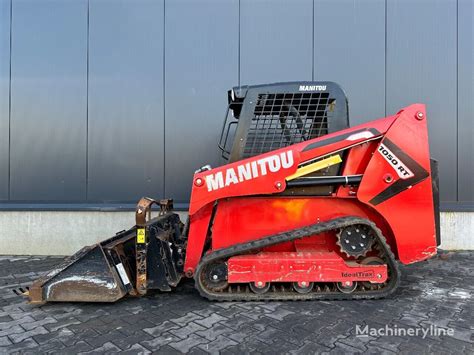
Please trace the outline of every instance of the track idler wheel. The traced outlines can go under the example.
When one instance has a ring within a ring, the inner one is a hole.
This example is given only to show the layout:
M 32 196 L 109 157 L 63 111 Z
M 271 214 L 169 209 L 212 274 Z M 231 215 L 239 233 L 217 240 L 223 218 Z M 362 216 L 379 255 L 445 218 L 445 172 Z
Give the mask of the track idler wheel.
M 362 265 L 383 265 L 386 263 L 380 258 L 375 256 L 371 256 L 364 259 L 361 262 Z M 365 288 L 369 289 L 376 284 L 372 283 L 369 281 L 363 281 L 362 284 Z
M 249 284 L 251 291 L 257 294 L 262 294 L 267 292 L 270 288 L 271 284 L 267 282 L 267 283 L 260 282 L 254 283 L 253 282 Z
M 292 284 L 294 290 L 298 293 L 302 294 L 306 294 L 312 291 L 314 284 L 313 282 L 294 282 L 293 285 Z
M 357 282 L 345 281 L 347 282 L 340 282 L 336 283 L 336 286 L 339 291 L 346 294 L 349 294 L 355 291 L 357 287 Z
M 207 266 L 206 267 L 203 273 L 205 279 L 204 281 L 207 286 L 211 289 L 215 291 L 221 291 L 228 286 L 227 277 L 227 265 L 224 263 L 214 263 Z

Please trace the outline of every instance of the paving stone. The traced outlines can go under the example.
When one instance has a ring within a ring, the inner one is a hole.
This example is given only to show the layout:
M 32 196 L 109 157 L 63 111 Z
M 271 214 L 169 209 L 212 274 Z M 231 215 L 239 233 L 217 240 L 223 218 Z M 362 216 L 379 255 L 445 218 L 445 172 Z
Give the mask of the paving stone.
M 207 341 L 207 340 L 195 334 L 191 334 L 190 336 L 178 342 L 172 342 L 168 344 L 170 346 L 181 352 L 185 353 L 189 351 L 191 348 L 200 344 L 208 342 Z
M 193 322 L 191 322 L 186 325 L 178 329 L 176 329 L 170 330 L 171 333 L 183 339 L 187 338 L 188 336 L 197 332 L 197 331 L 204 330 L 205 328 Z
M 179 354 L 183 354 L 183 353 L 179 351 L 174 348 L 173 348 L 168 345 L 166 345 L 159 349 L 161 350 L 158 351 L 153 353 L 159 354 L 157 355 L 163 354 L 170 355 Z
M 294 312 L 286 310 L 282 308 L 278 309 L 277 309 L 268 314 L 267 313 L 267 317 L 273 318 L 279 320 L 279 321 L 283 321 L 285 317 L 294 313 Z
M 49 342 L 53 340 L 58 338 L 58 333 L 54 332 L 48 332 L 46 333 L 33 336 L 33 339 L 39 344 L 44 344 Z
M 69 327 L 67 328 L 76 333 L 76 332 L 80 332 L 89 329 L 94 329 L 99 332 L 102 333 L 104 329 L 109 331 L 111 327 L 104 323 L 102 320 L 94 318 L 95 319 L 93 319 L 68 326 Z
M 185 315 L 181 317 L 173 319 L 171 321 L 181 326 L 183 326 L 195 320 L 199 320 L 202 319 L 202 316 L 192 312 L 190 312 Z
M 232 329 L 223 325 L 224 324 L 217 323 L 211 328 L 205 329 L 201 331 L 197 331 L 196 334 L 211 341 L 216 340 L 216 338 L 220 335 L 233 333 L 236 332 Z
M 240 313 L 222 322 L 221 323 L 235 330 L 236 330 L 243 326 L 247 325 L 252 324 L 252 319 Z
M 259 340 L 267 344 L 271 345 L 277 340 L 281 340 L 286 341 L 292 343 L 299 344 L 299 341 L 295 340 L 288 336 L 288 334 L 278 329 L 272 328 L 274 327 L 269 326 L 264 330 L 257 335 L 256 336 Z
M 0 327 L 2 323 L 6 323 L 12 321 L 13 319 L 8 315 L 2 315 L 4 316 L 0 316 Z
M 352 344 L 348 344 L 342 341 L 344 339 L 340 339 L 334 343 L 334 348 L 329 352 L 337 352 L 341 351 L 341 352 L 346 354 L 349 353 L 351 354 L 358 353 L 360 354 L 364 352 L 365 350 L 366 349 L 362 350 L 358 347 L 353 346 Z
M 21 326 L 17 325 L 10 328 L 5 329 L 0 331 L 0 337 L 7 336 L 12 334 L 16 334 L 23 333 L 24 331 L 24 330 Z
M 166 321 L 161 324 L 156 326 L 157 327 L 147 328 L 146 328 L 142 330 L 149 334 L 154 336 L 158 336 L 163 333 L 175 329 L 180 329 L 179 325 L 169 321 Z
M 234 316 L 242 313 L 242 308 L 238 307 L 234 303 L 232 307 L 226 308 L 216 307 L 218 306 L 213 305 L 212 309 L 212 313 L 215 313 L 227 318 L 231 318 Z
M 41 327 L 36 327 L 35 329 L 21 333 L 17 333 L 11 334 L 9 335 L 9 339 L 16 343 L 22 342 L 23 340 L 32 338 L 36 335 L 45 334 L 49 332 L 45 329 L 46 328 L 39 326 Z
M 307 341 L 301 347 L 290 351 L 290 354 L 318 354 L 322 352 L 323 351 L 328 351 L 331 349 L 330 348 L 323 346 L 319 344 Z
M 269 346 L 259 349 L 258 349 L 262 354 L 275 355 L 275 349 L 278 349 L 278 352 L 282 354 L 288 354 L 296 349 L 300 347 L 300 344 L 296 345 L 282 340 L 277 339 L 272 345 L 273 346 Z
M 247 339 L 251 336 L 256 336 L 261 332 L 249 325 L 248 327 L 243 326 L 237 330 L 235 330 L 231 333 L 226 335 L 230 338 L 238 342 L 238 343 L 242 342 Z
M 213 354 L 217 353 L 226 348 L 233 345 L 237 345 L 237 342 L 234 341 L 229 338 L 219 335 L 217 338 L 209 343 L 199 345 L 200 348 L 204 350 Z
M 65 348 L 66 353 L 71 354 L 77 354 L 93 350 L 94 349 L 91 345 L 87 343 L 83 340 L 79 340 L 75 345 Z
M 124 334 L 124 335 L 129 336 L 141 331 L 144 329 L 149 329 L 150 327 L 154 327 L 154 324 L 144 319 L 141 323 L 131 324 L 122 324 L 119 326 L 114 328 L 117 330 Z
M 81 322 L 79 320 L 75 319 L 70 319 L 66 320 L 62 320 L 59 322 L 58 322 L 51 324 L 47 324 L 46 323 L 45 328 L 52 332 L 55 332 L 63 328 L 73 325 L 81 324 Z
M 160 335 L 153 338 L 151 340 L 143 341 L 140 344 L 150 350 L 155 351 L 160 349 L 171 342 L 179 342 L 181 339 L 174 335 L 168 332 L 165 332 Z
M 369 345 L 367 351 L 364 352 L 364 354 L 377 355 L 387 355 L 398 354 L 401 352 L 397 351 L 392 351 L 385 348 L 380 348 L 375 346 Z
M 441 342 L 432 344 L 430 348 L 433 354 L 467 354 L 472 355 L 474 352 L 474 348 L 470 345 L 456 339 L 448 338 L 443 337 Z
M 31 338 L 30 338 L 21 342 L 14 344 L 6 346 L 2 351 L 5 350 L 5 352 L 10 353 L 10 354 L 18 352 L 19 353 L 23 353 L 30 352 L 30 349 L 36 349 L 38 348 L 38 344 Z
M 227 318 L 220 315 L 214 313 L 203 319 L 199 319 L 194 321 L 196 323 L 205 327 L 206 328 L 210 328 L 214 326 L 218 322 L 226 320 Z
M 177 317 L 175 313 L 169 311 L 165 311 L 161 309 L 153 309 L 151 310 L 150 311 L 150 317 L 147 318 L 147 320 L 155 325 L 158 325 L 166 321 L 168 321 L 176 318 Z M 196 311 L 192 313 L 194 313 L 198 314 L 196 309 Z
M 152 352 L 139 344 L 134 344 L 130 346 L 125 350 L 120 352 L 122 355 L 125 354 L 135 355 L 138 354 L 149 354 Z
M 12 343 L 8 338 L 7 336 L 4 336 L 0 337 L 0 346 L 6 346 L 12 344 Z
M 17 325 L 22 325 L 27 323 L 31 323 L 35 322 L 35 319 L 28 315 L 29 316 L 25 316 L 23 312 L 23 315 L 21 318 L 20 318 L 6 322 L 4 322 L 0 323 L 0 331 L 9 329 L 10 328 Z
M 88 343 L 94 347 L 99 347 L 105 344 L 110 342 L 117 341 L 123 338 L 123 334 L 119 332 L 114 330 L 109 333 L 105 334 L 101 334 L 96 337 L 85 339 L 87 343 Z
M 57 322 L 57 320 L 53 318 L 49 317 L 44 318 L 44 319 L 32 322 L 26 322 L 20 325 L 26 330 L 31 330 L 39 326 L 49 325 L 53 323 L 56 324 Z
M 98 353 L 96 354 L 109 353 L 117 353 L 121 351 L 121 349 L 117 347 L 117 346 L 110 342 L 107 342 L 100 347 L 92 350 L 90 351 L 84 352 L 85 354 Z
M 465 329 L 454 325 L 450 327 L 453 331 L 453 333 L 452 338 L 468 343 L 472 344 L 474 350 L 474 332 L 471 330 Z
M 277 321 L 271 318 L 266 317 L 262 317 L 252 322 L 252 327 L 260 331 L 263 331 L 274 325 L 275 323 L 279 323 L 281 321 Z
M 260 341 L 256 338 L 247 338 L 246 340 L 228 348 L 227 349 L 234 353 L 238 354 L 247 353 L 263 353 L 264 349 L 268 349 L 268 345 Z M 275 349 L 272 350 L 275 351 Z
M 258 355 L 262 354 L 262 353 L 253 348 L 250 348 L 244 344 L 237 344 L 239 345 L 232 346 L 225 349 L 220 352 L 220 355 L 236 355 L 247 354 Z
M 193 355 L 208 355 L 211 353 L 208 351 L 206 351 L 198 347 L 194 347 L 190 349 L 190 351 L 186 354 Z M 217 354 L 219 353 L 214 353 Z
M 205 318 L 213 314 L 218 314 L 215 312 L 219 312 L 217 313 L 222 314 L 222 309 L 220 308 L 215 308 L 213 304 L 210 304 L 210 306 L 206 308 L 193 311 L 193 313 L 197 314 L 198 315 L 202 317 L 200 318 Z
M 397 352 L 397 354 L 400 350 L 399 349 L 401 345 L 407 341 L 408 340 L 401 337 L 392 337 L 384 336 L 371 341 L 367 343 L 367 347 L 368 349 L 373 348 L 377 348 L 382 349 L 393 352 Z
M 124 350 L 128 349 L 130 346 L 130 344 L 136 344 L 145 341 L 153 339 L 153 337 L 145 332 L 141 331 L 141 332 L 134 333 L 133 335 L 126 337 L 122 337 L 112 341 L 112 342 L 120 348 Z
M 338 340 L 338 342 L 348 345 L 359 350 L 360 351 L 364 352 L 368 350 L 368 343 L 371 341 L 377 339 L 369 336 L 365 337 L 355 336 L 354 334 L 350 334 L 348 337 L 344 338 Z
M 53 339 L 48 342 L 39 346 L 38 348 L 38 352 L 45 353 L 49 352 L 53 352 L 55 353 L 62 349 L 64 349 L 66 346 L 60 341 L 56 339 Z

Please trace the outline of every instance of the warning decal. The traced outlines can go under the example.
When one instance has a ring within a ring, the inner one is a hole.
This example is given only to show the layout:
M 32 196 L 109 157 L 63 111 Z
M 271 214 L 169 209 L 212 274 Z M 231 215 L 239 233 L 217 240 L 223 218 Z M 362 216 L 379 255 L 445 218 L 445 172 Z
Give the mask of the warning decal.
M 143 228 L 137 228 L 137 244 L 144 244 L 145 242 L 145 229 Z

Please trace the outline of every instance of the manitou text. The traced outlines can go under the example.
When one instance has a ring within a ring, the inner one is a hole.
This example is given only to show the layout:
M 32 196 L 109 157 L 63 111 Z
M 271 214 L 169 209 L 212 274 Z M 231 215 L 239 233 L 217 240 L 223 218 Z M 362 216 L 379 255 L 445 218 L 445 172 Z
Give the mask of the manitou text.
M 282 153 L 273 155 L 254 161 L 239 165 L 235 168 L 231 167 L 224 171 L 220 171 L 214 174 L 211 174 L 205 177 L 207 187 L 209 192 L 226 187 L 232 184 L 236 184 L 262 176 L 267 175 L 268 172 L 275 173 L 283 169 L 288 169 L 294 165 L 293 152 L 290 150 Z

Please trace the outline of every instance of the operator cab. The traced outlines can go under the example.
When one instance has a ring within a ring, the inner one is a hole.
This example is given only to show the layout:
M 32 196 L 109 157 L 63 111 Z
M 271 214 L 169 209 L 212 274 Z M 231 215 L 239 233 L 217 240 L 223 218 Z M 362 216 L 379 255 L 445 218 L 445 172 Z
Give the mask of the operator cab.
M 224 122 L 219 143 L 219 147 L 222 152 L 222 157 L 230 163 L 318 137 L 349 127 L 348 104 L 345 93 L 338 84 L 331 82 L 287 82 L 261 85 L 235 87 L 228 91 L 228 109 Z

